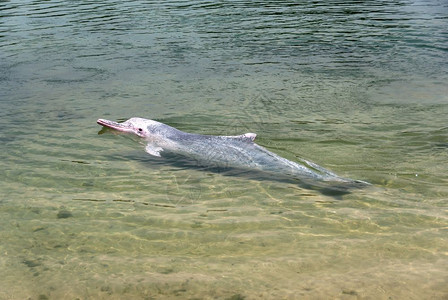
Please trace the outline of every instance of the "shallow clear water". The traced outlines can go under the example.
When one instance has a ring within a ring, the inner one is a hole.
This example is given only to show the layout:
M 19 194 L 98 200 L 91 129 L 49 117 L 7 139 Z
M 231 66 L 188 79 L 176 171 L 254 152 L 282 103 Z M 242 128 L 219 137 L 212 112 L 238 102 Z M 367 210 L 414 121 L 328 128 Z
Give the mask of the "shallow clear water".
M 448 298 L 448 169 L 448 7 L 445 0 L 411 1 L 310 1 L 8 1 L 0 3 L 0 175 L 0 299 L 40 299 L 241 298 L 438 299 Z M 137 140 L 100 129 L 95 119 L 124 120 L 136 116 L 155 119 L 189 132 L 223 135 L 257 132 L 257 143 L 289 159 L 306 158 L 343 176 L 370 182 L 374 186 L 341 195 L 330 195 L 289 182 L 177 165 L 149 157 Z

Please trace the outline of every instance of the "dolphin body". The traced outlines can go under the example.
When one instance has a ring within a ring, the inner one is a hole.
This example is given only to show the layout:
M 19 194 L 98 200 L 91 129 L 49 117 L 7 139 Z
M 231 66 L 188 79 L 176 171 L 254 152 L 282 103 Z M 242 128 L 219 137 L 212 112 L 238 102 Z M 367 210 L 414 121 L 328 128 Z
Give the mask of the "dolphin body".
M 218 136 L 187 133 L 165 124 L 152 120 L 135 117 L 121 123 L 103 119 L 98 119 L 97 124 L 123 132 L 135 134 L 143 139 L 147 144 L 145 149 L 148 154 L 158 157 L 163 153 L 172 153 L 192 158 L 203 165 L 234 168 L 239 169 L 260 171 L 280 176 L 306 181 L 330 182 L 348 184 L 368 184 L 365 182 L 341 177 L 318 165 L 306 160 L 302 160 L 303 165 L 283 158 L 254 143 L 256 133 L 250 133 L 234 136 Z

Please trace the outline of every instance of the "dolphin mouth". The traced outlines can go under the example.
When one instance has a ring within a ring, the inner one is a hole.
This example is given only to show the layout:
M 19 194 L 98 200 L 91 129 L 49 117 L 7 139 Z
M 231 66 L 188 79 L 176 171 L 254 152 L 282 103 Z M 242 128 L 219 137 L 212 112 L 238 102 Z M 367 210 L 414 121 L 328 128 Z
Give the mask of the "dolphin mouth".
M 124 124 L 113 121 L 102 119 L 98 119 L 97 122 L 97 124 L 113 129 L 120 131 L 124 131 L 125 132 L 129 131 L 130 128 Z

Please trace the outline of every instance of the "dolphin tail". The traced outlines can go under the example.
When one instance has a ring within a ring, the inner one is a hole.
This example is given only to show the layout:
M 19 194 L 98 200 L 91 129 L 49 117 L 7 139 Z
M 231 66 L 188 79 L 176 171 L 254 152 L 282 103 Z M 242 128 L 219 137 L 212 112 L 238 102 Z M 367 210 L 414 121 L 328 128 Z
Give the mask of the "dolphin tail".
M 323 179 L 324 181 L 328 181 L 344 183 L 358 185 L 371 185 L 371 184 L 365 181 L 359 180 L 355 180 L 341 177 L 334 173 L 310 161 L 303 159 L 302 159 L 304 163 L 305 163 L 310 167 L 322 173 Z

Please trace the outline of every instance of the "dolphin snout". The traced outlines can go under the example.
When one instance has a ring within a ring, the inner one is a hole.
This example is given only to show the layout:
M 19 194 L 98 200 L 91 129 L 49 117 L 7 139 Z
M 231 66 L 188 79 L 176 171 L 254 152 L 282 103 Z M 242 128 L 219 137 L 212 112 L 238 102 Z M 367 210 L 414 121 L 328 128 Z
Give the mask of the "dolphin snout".
M 121 131 L 129 131 L 129 127 L 123 124 L 124 123 L 119 123 L 117 122 L 104 119 L 98 119 L 97 122 L 99 125 Z

